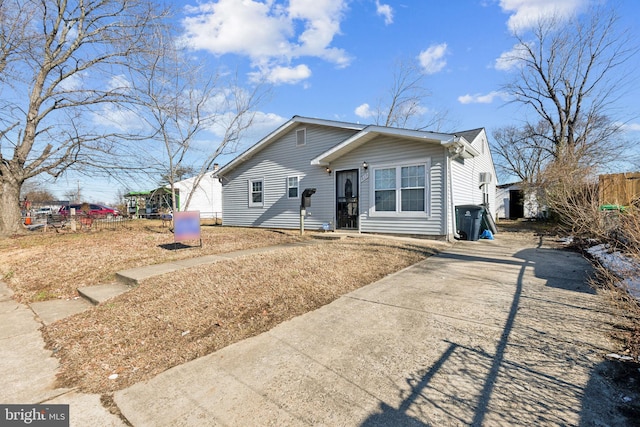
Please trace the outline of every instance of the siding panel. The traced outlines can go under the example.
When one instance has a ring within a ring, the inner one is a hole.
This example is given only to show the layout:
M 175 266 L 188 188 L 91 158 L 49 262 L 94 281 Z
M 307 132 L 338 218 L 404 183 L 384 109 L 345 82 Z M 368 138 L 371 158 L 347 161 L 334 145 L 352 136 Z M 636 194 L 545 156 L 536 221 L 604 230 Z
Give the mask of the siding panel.
M 444 150 L 439 144 L 419 141 L 412 141 L 400 140 L 389 137 L 379 137 L 343 156 L 333 166 L 337 170 L 359 168 L 361 176 L 360 189 L 360 232 L 442 236 L 446 234 L 443 214 L 444 188 L 443 165 L 444 159 Z M 373 216 L 369 214 L 372 203 L 372 176 L 371 172 L 376 165 L 389 164 L 402 165 L 408 163 L 415 162 L 416 159 L 430 159 L 429 177 L 430 181 L 430 195 L 429 199 L 430 215 L 426 218 L 388 217 Z M 365 173 L 361 166 L 364 160 L 369 164 L 369 170 Z
M 351 130 L 337 129 L 314 125 L 300 125 L 246 161 L 223 178 L 224 225 L 293 229 L 299 228 L 299 213 L 300 199 L 288 199 L 287 194 L 287 176 L 299 176 L 300 195 L 305 188 L 316 188 L 316 193 L 312 197 L 311 207 L 306 210 L 305 229 L 320 229 L 323 223 L 333 221 L 333 174 L 328 174 L 323 167 L 309 165 L 312 159 L 355 133 Z M 255 178 L 264 178 L 264 208 L 248 207 L 248 181 Z M 296 140 L 296 130 L 306 128 L 306 145 L 298 146 Z

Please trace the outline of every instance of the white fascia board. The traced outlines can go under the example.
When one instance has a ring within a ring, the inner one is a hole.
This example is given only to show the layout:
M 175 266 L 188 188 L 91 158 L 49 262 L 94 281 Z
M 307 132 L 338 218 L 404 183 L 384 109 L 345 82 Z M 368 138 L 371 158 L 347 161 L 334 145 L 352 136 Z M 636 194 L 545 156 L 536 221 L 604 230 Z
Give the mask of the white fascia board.
M 478 156 L 481 153 L 476 149 L 463 137 L 455 136 L 455 134 L 452 138 L 450 135 L 450 139 L 446 141 L 442 141 L 442 145 L 446 148 L 458 147 L 462 148 L 461 157 L 464 158 L 470 158 Z
M 240 164 L 250 158 L 255 154 L 287 132 L 294 126 L 298 124 L 309 124 L 334 127 L 349 129 L 360 130 L 365 127 L 364 125 L 328 120 L 311 118 L 299 116 L 293 116 L 291 119 L 269 134 L 225 165 L 215 172 L 213 176 L 216 177 L 232 170 Z
M 387 127 L 371 125 L 366 127 L 358 133 L 311 160 L 310 164 L 315 165 L 328 166 L 330 162 L 356 148 L 379 135 L 385 135 L 399 137 L 405 139 L 409 139 L 439 143 L 443 143 L 451 139 L 453 135 L 437 133 Z
M 349 138 L 313 159 L 310 162 L 311 165 L 318 165 L 325 166 L 329 165 L 331 161 L 339 157 L 343 154 L 359 146 L 369 139 L 364 137 L 370 136 L 368 131 L 364 130 Z
M 367 131 L 386 135 L 403 137 L 421 140 L 439 141 L 438 142 L 451 139 L 452 135 L 450 134 L 435 132 L 406 129 L 398 128 L 391 128 L 382 126 L 372 125 L 366 128 Z

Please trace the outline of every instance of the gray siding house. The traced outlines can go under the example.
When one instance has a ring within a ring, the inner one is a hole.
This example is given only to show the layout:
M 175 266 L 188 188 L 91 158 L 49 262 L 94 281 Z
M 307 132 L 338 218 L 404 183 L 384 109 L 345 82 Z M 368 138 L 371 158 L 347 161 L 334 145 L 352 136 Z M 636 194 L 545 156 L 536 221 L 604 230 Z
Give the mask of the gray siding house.
M 495 172 L 484 128 L 452 134 L 429 132 L 293 116 L 294 117 L 223 167 L 216 174 L 222 185 L 223 225 L 291 229 L 299 228 L 301 195 L 305 188 L 316 188 L 304 220 L 306 230 L 330 229 L 374 233 L 417 235 L 440 239 L 450 239 L 456 236 L 455 205 L 484 204 L 495 217 Z

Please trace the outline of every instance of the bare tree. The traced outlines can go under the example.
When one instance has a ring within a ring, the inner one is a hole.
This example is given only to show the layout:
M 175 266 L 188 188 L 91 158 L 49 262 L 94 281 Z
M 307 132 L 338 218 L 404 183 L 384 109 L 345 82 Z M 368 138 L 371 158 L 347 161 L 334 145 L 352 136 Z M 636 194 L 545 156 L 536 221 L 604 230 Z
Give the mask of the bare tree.
M 431 95 L 425 84 L 425 76 L 414 61 L 403 60 L 397 62 L 395 66 L 391 85 L 376 105 L 372 112 L 375 124 L 383 126 L 415 129 L 419 130 L 430 129 L 439 130 L 446 118 L 446 112 L 430 110 L 425 106 L 425 100 Z
M 100 106 L 122 100 L 123 89 L 107 83 L 109 79 L 128 66 L 128 61 L 147 47 L 145 34 L 150 24 L 159 17 L 152 2 L 141 0 L 86 0 L 79 2 L 69 2 L 62 0 L 5 0 L 0 3 L 0 105 L 0 236 L 20 231 L 19 195 L 25 180 L 43 174 L 57 177 L 70 168 L 84 164 L 98 164 L 114 151 L 113 139 L 115 135 L 93 129 L 91 116 Z
M 197 188 L 206 173 L 212 170 L 218 155 L 235 151 L 242 135 L 253 123 L 255 113 L 254 109 L 266 93 L 260 84 L 249 91 L 239 87 L 236 76 L 229 77 L 222 73 L 209 73 L 205 66 L 197 63 L 183 46 L 179 46 L 171 35 L 171 27 L 157 26 L 154 35 L 159 42 L 152 44 L 161 48 L 138 59 L 142 60 L 132 71 L 130 78 L 136 101 L 134 108 L 152 136 L 149 140 L 156 145 L 145 151 L 151 171 L 170 185 L 172 196 L 172 206 L 177 209 L 175 184 L 184 177 L 184 171 L 192 171 L 196 173 L 192 189 Z M 203 142 L 205 132 L 219 135 L 218 140 Z M 190 191 L 188 197 L 181 201 L 183 210 L 188 208 L 194 191 Z
M 632 56 L 636 54 L 637 48 L 624 30 L 620 28 L 615 11 L 595 8 L 589 14 L 577 16 L 568 22 L 557 17 L 541 18 L 531 32 L 514 33 L 517 44 L 510 59 L 518 70 L 517 77 L 504 88 L 513 96 L 514 102 L 522 104 L 533 113 L 523 129 L 527 132 L 526 139 L 539 142 L 541 148 L 546 152 L 551 145 L 553 161 L 568 162 L 587 167 L 597 167 L 611 161 L 619 151 L 622 126 L 614 106 L 624 86 L 626 76 L 624 66 Z
M 539 122 L 534 130 L 529 124 L 523 128 L 508 126 L 493 131 L 493 142 L 491 148 L 493 153 L 497 171 L 502 181 L 506 178 L 513 177 L 528 185 L 537 185 L 542 177 L 542 172 L 554 158 L 555 148 L 548 139 L 538 136 L 545 133 L 546 122 Z

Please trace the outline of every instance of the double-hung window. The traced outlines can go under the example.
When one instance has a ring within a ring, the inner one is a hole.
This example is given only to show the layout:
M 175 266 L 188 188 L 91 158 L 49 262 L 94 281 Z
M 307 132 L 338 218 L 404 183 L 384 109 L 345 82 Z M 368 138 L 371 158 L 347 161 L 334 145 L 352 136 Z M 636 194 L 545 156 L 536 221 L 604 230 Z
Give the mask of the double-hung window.
M 408 166 L 400 167 L 400 190 L 401 212 L 426 212 L 426 171 L 425 165 L 416 165 L 414 166 Z
M 428 194 L 427 163 L 423 163 L 373 168 L 373 199 L 372 214 L 385 215 L 426 216 L 428 212 Z
M 293 177 L 288 177 L 287 180 L 287 192 L 288 198 L 293 199 L 298 198 L 299 192 L 299 177 L 295 176 Z
M 261 177 L 260 179 L 253 179 L 249 180 L 249 207 L 264 207 L 264 181 Z
M 396 193 L 397 189 L 396 180 L 396 168 L 385 168 L 383 169 L 376 169 L 374 172 L 375 180 L 374 184 L 375 186 L 374 190 L 375 194 L 375 208 L 376 212 L 396 212 Z

